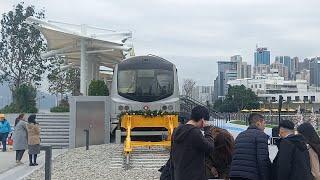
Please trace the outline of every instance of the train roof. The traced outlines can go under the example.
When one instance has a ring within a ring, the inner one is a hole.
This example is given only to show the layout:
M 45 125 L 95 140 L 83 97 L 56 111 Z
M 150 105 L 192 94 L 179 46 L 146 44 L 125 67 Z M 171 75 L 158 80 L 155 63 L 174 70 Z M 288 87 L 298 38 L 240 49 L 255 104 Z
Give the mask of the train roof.
M 165 69 L 172 70 L 173 68 L 173 63 L 172 63 L 165 59 L 160 57 L 151 55 L 146 55 L 148 56 L 137 56 L 129 58 L 123 61 L 118 64 L 119 69 L 150 69 L 148 68 L 157 69 Z

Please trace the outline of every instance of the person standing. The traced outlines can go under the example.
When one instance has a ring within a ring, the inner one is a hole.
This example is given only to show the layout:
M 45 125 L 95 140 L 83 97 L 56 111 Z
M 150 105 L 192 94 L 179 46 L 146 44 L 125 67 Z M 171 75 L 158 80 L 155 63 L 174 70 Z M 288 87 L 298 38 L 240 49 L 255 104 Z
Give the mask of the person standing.
M 308 149 L 310 160 L 311 172 L 314 178 L 314 180 L 320 180 L 320 139 L 318 135 L 313 126 L 309 123 L 302 123 L 297 129 L 298 133 L 302 135 L 306 140 L 306 141 L 308 144 Z
M 6 148 L 7 143 L 7 139 L 9 134 L 11 131 L 11 127 L 10 123 L 6 120 L 4 114 L 0 114 L 0 135 L 3 148 L 2 151 L 5 152 L 7 151 L 7 146 Z
M 235 148 L 232 161 L 229 175 L 231 180 L 269 180 L 270 174 L 271 162 L 269 158 L 268 143 L 268 135 L 264 133 L 265 125 L 265 119 L 261 114 L 253 113 L 248 116 L 249 125 L 248 129 L 240 133 L 237 137 L 235 141 Z
M 38 124 L 36 121 L 36 115 L 32 114 L 34 115 L 30 115 L 28 119 L 27 129 L 28 135 L 28 149 L 30 166 L 37 166 L 37 155 L 40 154 L 40 129 Z
M 171 161 L 173 168 L 173 175 L 175 180 L 185 180 L 189 179 L 196 180 L 206 180 L 205 163 L 205 153 L 211 153 L 214 149 L 214 145 L 213 138 L 210 131 L 210 127 L 205 125 L 205 121 L 209 119 L 209 113 L 208 109 L 202 106 L 197 106 L 192 109 L 191 118 L 185 125 L 181 125 L 175 129 L 172 138 Z M 200 129 L 202 127 L 204 130 L 204 137 Z
M 234 151 L 234 139 L 232 135 L 226 130 L 221 128 L 216 127 L 212 127 L 211 130 L 212 135 L 214 139 L 214 146 L 215 146 L 214 150 L 210 154 L 206 154 L 206 174 L 209 179 L 229 179 L 229 173 L 230 167 L 232 160 L 232 155 Z
M 15 125 L 15 129 L 13 135 L 13 150 L 16 151 L 16 162 L 17 164 L 21 164 L 21 160 L 25 151 L 28 147 L 28 143 L 27 128 L 27 124 L 25 120 L 25 114 L 21 114 L 16 118 Z
M 273 163 L 276 169 L 275 178 L 273 179 L 280 180 L 312 180 L 313 178 L 311 172 L 309 156 L 308 150 L 303 136 L 299 134 L 297 135 L 294 134 L 294 122 L 287 120 L 282 120 L 279 124 L 279 134 L 281 138 L 277 143 L 279 148 L 277 154 Z

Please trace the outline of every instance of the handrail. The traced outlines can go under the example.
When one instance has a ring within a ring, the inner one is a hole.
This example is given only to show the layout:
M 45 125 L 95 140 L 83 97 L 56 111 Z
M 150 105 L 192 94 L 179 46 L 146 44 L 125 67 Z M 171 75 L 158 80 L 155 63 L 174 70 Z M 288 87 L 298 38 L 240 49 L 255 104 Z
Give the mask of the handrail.
M 181 95 L 180 98 L 180 100 L 182 100 L 186 103 L 192 103 L 193 106 L 197 105 L 201 105 L 207 107 L 209 111 L 209 113 L 213 116 L 220 118 L 222 118 L 218 113 L 216 110 L 209 106 L 208 106 L 201 102 L 197 100 L 185 95 Z M 184 106 L 187 107 L 188 107 L 188 105 Z M 181 105 L 183 104 L 181 103 L 180 103 Z

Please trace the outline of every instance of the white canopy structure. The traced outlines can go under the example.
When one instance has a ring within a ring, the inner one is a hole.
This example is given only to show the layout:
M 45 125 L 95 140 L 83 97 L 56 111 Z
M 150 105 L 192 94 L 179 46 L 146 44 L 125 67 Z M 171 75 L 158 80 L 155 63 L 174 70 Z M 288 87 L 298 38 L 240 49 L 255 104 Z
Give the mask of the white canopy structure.
M 125 42 L 132 37 L 132 33 L 129 31 L 122 32 L 100 28 L 84 25 L 77 25 L 51 21 L 43 21 L 33 17 L 28 17 L 25 22 L 38 28 L 46 39 L 48 47 L 47 52 L 42 54 L 42 58 L 48 58 L 54 56 L 63 56 L 67 61 L 65 66 L 80 66 L 81 75 L 80 80 L 80 91 L 83 95 L 87 95 L 87 89 L 91 80 L 98 79 L 100 66 L 104 66 L 109 68 L 113 68 L 115 64 L 119 63 L 134 48 Z

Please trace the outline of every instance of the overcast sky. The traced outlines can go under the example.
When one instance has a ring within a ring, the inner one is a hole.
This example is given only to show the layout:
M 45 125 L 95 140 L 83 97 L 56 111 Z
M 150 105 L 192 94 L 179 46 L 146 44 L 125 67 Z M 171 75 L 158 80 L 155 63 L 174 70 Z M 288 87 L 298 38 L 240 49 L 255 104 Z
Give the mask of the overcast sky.
M 217 60 L 228 60 L 230 56 L 237 54 L 243 55 L 243 60 L 253 64 L 253 55 L 256 44 L 270 48 L 273 62 L 274 56 L 281 55 L 297 56 L 301 59 L 307 57 L 320 56 L 320 0 L 314 0 L 238 0 L 165 0 L 89 0 L 85 1 L 75 0 L 27 0 L 25 4 L 33 4 L 39 9 L 43 7 L 46 11 L 46 19 L 79 24 L 86 24 L 118 30 L 133 30 L 133 39 L 136 55 L 153 54 L 162 56 L 175 63 L 178 67 L 180 78 L 192 78 L 202 85 L 212 85 L 217 73 Z M 12 6 L 21 1 L 11 0 L 0 0 L 0 14 L 12 10 Z

